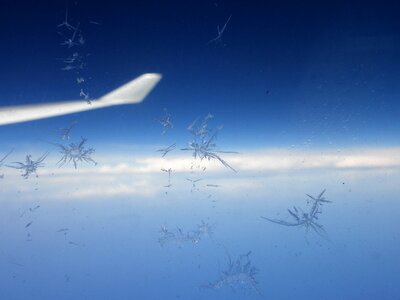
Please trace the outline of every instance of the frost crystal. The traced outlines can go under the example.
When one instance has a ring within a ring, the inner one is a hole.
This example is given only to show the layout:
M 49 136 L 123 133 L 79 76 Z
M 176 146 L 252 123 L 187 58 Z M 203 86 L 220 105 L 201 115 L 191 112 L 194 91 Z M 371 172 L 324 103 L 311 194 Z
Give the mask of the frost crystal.
M 98 164 L 90 157 L 96 150 L 92 148 L 85 148 L 84 144 L 86 143 L 87 139 L 81 137 L 81 143 L 71 143 L 65 146 L 64 145 L 56 144 L 61 148 L 60 153 L 62 153 L 62 158 L 58 162 L 60 167 L 71 162 L 72 161 L 76 170 L 77 168 L 77 163 L 82 162 L 93 163 L 94 165 Z
M 77 23 L 76 26 L 71 25 L 68 16 L 68 6 L 65 12 L 65 20 L 56 27 L 59 28 L 58 33 L 63 37 L 63 41 L 59 45 L 66 46 L 69 50 L 70 55 L 62 60 L 64 65 L 60 70 L 67 71 L 76 71 L 76 83 L 80 85 L 85 87 L 80 90 L 80 97 L 86 100 L 88 104 L 91 104 L 91 100 L 89 98 L 89 93 L 87 92 L 86 79 L 89 78 L 80 73 L 84 72 L 86 65 L 86 61 L 85 57 L 89 54 L 83 54 L 75 50 L 77 46 L 78 47 L 84 46 L 86 42 L 81 29 L 80 28 L 80 22 Z
M 77 123 L 77 121 L 74 121 L 69 127 L 63 128 L 60 129 L 61 136 L 62 140 L 69 140 L 70 138 L 70 133 L 72 129 Z
M 174 244 L 178 246 L 180 249 L 184 244 L 191 243 L 197 243 L 197 241 L 191 236 L 190 232 L 187 233 L 183 232 L 181 228 L 177 227 L 175 231 L 170 231 L 166 226 L 162 226 L 160 232 L 162 235 L 158 240 L 158 241 L 162 247 L 163 246 L 167 244 Z
M 280 225 L 298 227 L 296 226 L 305 228 L 306 236 L 311 229 L 316 233 L 322 237 L 327 238 L 327 234 L 322 225 L 317 223 L 319 214 L 323 213 L 321 211 L 323 203 L 330 203 L 331 201 L 324 199 L 323 194 L 325 193 L 325 189 L 316 197 L 306 194 L 310 198 L 312 202 L 311 206 L 308 212 L 304 212 L 301 208 L 293 207 L 294 210 L 288 209 L 289 214 L 293 219 L 293 221 L 278 220 L 262 217 L 261 218 Z
M 228 264 L 225 270 L 220 273 L 219 279 L 206 285 L 205 287 L 215 289 L 219 289 L 224 287 L 228 287 L 235 291 L 238 289 L 244 292 L 255 291 L 259 294 L 261 293 L 258 291 L 257 282 L 254 276 L 259 272 L 256 268 L 252 266 L 250 259 L 251 251 L 246 254 L 240 256 L 236 260 L 232 260 L 228 254 Z
M 213 115 L 209 114 L 198 124 L 198 119 L 191 123 L 188 128 L 189 132 L 193 135 L 193 140 L 188 143 L 188 147 L 180 150 L 188 151 L 192 151 L 195 159 L 199 158 L 201 162 L 204 158 L 208 160 L 214 159 L 220 162 L 226 167 L 230 169 L 235 172 L 237 171 L 230 166 L 227 162 L 220 157 L 217 153 L 238 153 L 231 151 L 219 151 L 215 150 L 216 146 L 217 146 L 215 142 L 218 132 L 222 129 L 222 125 L 215 130 L 208 127 L 208 121 L 213 118 Z
M 170 167 L 169 169 L 161 168 L 161 171 L 168 173 L 168 184 L 163 187 L 166 187 L 168 188 L 172 186 L 171 181 L 171 176 L 172 170 Z
M 5 160 L 12 152 L 14 150 L 9 151 L 0 161 L 0 168 L 2 167 Z M 4 174 L 2 174 L 1 173 L 0 178 L 3 178 L 4 176 Z
M 163 126 L 163 130 L 162 135 L 163 135 L 169 130 L 173 128 L 173 125 L 171 121 L 171 116 L 168 112 L 167 109 L 164 108 L 164 115 L 159 121 L 159 123 Z
M 0 168 L 2 166 L 4 161 L 13 151 L 14 150 L 9 151 L 0 161 Z
M 216 37 L 208 42 L 207 45 L 213 43 L 213 42 L 222 44 L 222 36 L 226 28 L 226 27 L 230 20 L 232 16 L 229 16 L 229 17 L 223 26 L 221 30 L 218 25 L 217 28 L 217 33 L 218 33 Z
M 161 246 L 168 244 L 174 244 L 181 248 L 185 244 L 196 244 L 203 240 L 208 238 L 212 238 L 214 225 L 211 225 L 203 221 L 202 220 L 201 224 L 197 225 L 197 229 L 192 231 L 184 232 L 181 228 L 177 227 L 175 231 L 170 231 L 165 224 L 160 229 L 161 236 L 158 240 Z
M 70 48 L 74 46 L 79 45 L 79 42 L 76 42 L 75 38 L 77 37 L 77 34 L 79 30 L 79 27 L 80 23 L 78 23 L 78 24 L 74 29 L 72 36 L 60 44 L 61 45 L 68 46 L 66 47 Z
M 171 151 L 175 150 L 176 146 L 175 142 L 174 144 L 171 145 L 165 148 L 158 149 L 157 152 L 161 152 L 163 153 L 162 156 L 163 157 L 167 156 L 165 155 L 167 154 Z
M 2 166 L 5 160 L 13 151 L 14 150 L 9 151 L 0 161 L 0 168 Z
M 202 220 L 200 224 L 197 225 L 197 229 L 194 232 L 194 233 L 198 238 L 199 240 L 207 238 L 212 238 L 214 233 L 213 230 L 215 226 L 215 224 L 210 225 L 210 224 L 205 222 Z
M 25 163 L 19 162 L 13 162 L 14 165 L 6 165 L 9 167 L 21 170 L 22 174 L 20 175 L 26 179 L 28 179 L 32 173 L 36 175 L 37 178 L 39 176 L 36 172 L 38 167 L 44 167 L 44 162 L 43 164 L 44 159 L 48 156 L 49 153 L 45 153 L 39 158 L 36 161 L 32 160 L 32 156 L 30 154 L 26 155 Z
M 83 59 L 83 58 L 78 52 L 74 52 L 71 56 L 64 59 L 63 61 L 67 64 L 81 63 Z
M 68 9 L 67 7 L 65 14 L 65 20 L 61 23 L 56 27 L 64 27 L 69 30 L 76 30 L 76 27 L 72 26 L 68 21 Z
M 202 180 L 201 178 L 199 179 L 194 179 L 186 178 L 186 180 L 190 181 L 192 184 L 191 188 L 191 192 L 198 191 L 199 191 L 199 187 L 198 189 L 196 185 L 197 182 Z

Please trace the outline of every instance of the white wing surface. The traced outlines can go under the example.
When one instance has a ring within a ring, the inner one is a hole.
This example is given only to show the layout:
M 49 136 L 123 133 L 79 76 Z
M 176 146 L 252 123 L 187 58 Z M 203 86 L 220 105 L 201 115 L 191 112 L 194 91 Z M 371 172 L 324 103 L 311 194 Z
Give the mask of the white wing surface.
M 90 104 L 85 100 L 72 101 L 49 103 L 42 103 L 38 104 L 4 107 L 0 107 L 0 125 L 4 125 L 29 121 L 79 112 L 117 105 L 138 103 L 142 101 L 154 87 L 158 83 L 161 78 L 161 74 L 150 73 L 142 75 L 101 97 L 96 100 L 91 100 Z

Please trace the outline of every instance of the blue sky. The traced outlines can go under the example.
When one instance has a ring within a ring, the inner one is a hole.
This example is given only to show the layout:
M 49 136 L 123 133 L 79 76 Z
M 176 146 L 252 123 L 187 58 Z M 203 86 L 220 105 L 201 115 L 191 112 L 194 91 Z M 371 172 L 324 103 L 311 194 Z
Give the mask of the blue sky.
M 312 2 L 306 4 L 253 2 L 249 4 L 224 1 L 203 1 L 196 3 L 182 1 L 163 3 L 149 1 L 132 4 L 128 1 L 115 1 L 94 5 L 90 2 L 69 2 L 68 6 L 71 24 L 79 22 L 86 45 L 75 49 L 85 57 L 85 66 L 81 73 L 87 80 L 86 88 L 92 97 L 100 96 L 146 71 L 163 73 L 163 80 L 143 104 L 115 108 L 0 128 L 0 135 L 7 141 L 19 141 L 29 127 L 32 136 L 40 136 L 44 131 L 65 126 L 72 120 L 78 120 L 85 135 L 100 142 L 114 143 L 131 142 L 150 144 L 157 142 L 159 128 L 154 120 L 162 115 L 162 110 L 165 106 L 172 115 L 175 123 L 175 139 L 186 140 L 185 127 L 195 118 L 211 112 L 215 115 L 215 124 L 225 124 L 221 140 L 229 147 L 243 148 L 282 147 L 310 142 L 316 147 L 375 146 L 398 146 L 399 123 L 397 118 L 400 107 L 397 100 L 400 39 L 398 35 L 400 23 L 396 18 L 397 6 L 347 2 L 331 4 Z M 56 26 L 64 19 L 65 1 L 6 1 L 1 12 L 2 44 L 0 51 L 2 66 L 0 93 L 0 103 L 4 105 L 78 99 L 80 89 L 74 71 L 62 71 L 62 59 L 70 55 L 73 50 L 59 44 L 64 40 Z M 223 45 L 206 43 L 217 35 L 217 26 L 222 27 L 229 15 L 233 15 L 222 37 Z

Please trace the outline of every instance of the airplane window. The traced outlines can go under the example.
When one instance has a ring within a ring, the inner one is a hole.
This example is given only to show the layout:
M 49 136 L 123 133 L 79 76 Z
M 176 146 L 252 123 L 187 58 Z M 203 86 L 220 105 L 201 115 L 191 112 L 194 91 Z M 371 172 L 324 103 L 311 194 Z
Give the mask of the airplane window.
M 126 1 L 49 1 L 3 0 L 0 15 L 1 48 L 0 107 L 0 299 L 150 299 L 397 299 L 400 292 L 398 281 L 400 238 L 399 229 L 400 135 L 400 5 L 394 3 L 359 1 Z

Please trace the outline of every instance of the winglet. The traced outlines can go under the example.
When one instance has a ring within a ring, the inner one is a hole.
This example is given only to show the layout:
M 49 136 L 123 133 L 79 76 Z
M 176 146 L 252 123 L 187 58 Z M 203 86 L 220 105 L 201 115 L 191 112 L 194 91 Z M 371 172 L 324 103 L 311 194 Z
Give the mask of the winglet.
M 112 105 L 123 104 L 137 103 L 141 102 L 161 79 L 161 74 L 153 73 L 149 73 L 142 75 L 131 81 L 114 90 L 99 98 L 98 101 L 99 103 Z

